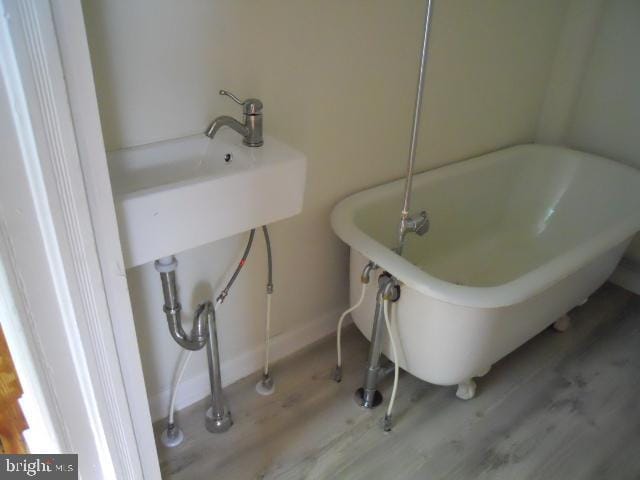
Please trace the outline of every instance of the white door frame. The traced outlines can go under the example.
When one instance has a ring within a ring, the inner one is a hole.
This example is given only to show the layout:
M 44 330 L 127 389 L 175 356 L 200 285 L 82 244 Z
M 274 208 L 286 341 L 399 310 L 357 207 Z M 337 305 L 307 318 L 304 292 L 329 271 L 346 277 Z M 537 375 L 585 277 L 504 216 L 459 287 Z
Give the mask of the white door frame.
M 17 320 L 5 319 L 11 332 L 6 332 L 12 351 L 17 348 L 17 369 L 28 368 L 22 358 L 29 358 L 34 378 L 28 379 L 40 387 L 42 408 L 61 451 L 78 452 L 82 478 L 99 479 L 160 479 L 159 468 L 123 262 L 80 0 L 0 0 L 0 93 L 6 100 L 0 114 L 11 120 L 0 138 L 15 155 L 4 158 L 0 189 L 0 259 L 5 270 L 0 275 L 9 286 Z

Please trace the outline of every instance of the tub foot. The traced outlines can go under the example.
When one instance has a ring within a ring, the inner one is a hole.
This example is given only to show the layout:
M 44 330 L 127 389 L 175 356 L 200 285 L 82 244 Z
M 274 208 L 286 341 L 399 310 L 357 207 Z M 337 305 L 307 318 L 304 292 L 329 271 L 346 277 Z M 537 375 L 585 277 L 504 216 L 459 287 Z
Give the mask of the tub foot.
M 564 332 L 568 330 L 570 328 L 571 324 L 571 320 L 569 316 L 568 315 L 564 315 L 557 320 L 553 323 L 553 328 L 558 332 Z
M 459 399 L 465 400 L 469 400 L 475 397 L 476 393 L 477 385 L 473 379 L 469 379 L 460 383 L 457 388 L 456 395 Z

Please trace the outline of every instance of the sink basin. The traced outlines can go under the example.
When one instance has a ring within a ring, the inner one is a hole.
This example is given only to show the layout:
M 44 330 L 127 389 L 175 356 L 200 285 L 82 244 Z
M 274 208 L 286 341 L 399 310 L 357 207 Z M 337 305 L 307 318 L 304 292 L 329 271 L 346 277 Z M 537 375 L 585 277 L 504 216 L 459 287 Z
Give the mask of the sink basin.
M 263 147 L 253 148 L 242 145 L 242 138 L 233 131 L 224 129 L 212 141 L 202 134 L 114 151 L 107 154 L 125 262 L 125 266 L 129 268 L 292 216 L 300 212 L 302 208 L 306 169 L 306 159 L 303 154 L 267 135 Z

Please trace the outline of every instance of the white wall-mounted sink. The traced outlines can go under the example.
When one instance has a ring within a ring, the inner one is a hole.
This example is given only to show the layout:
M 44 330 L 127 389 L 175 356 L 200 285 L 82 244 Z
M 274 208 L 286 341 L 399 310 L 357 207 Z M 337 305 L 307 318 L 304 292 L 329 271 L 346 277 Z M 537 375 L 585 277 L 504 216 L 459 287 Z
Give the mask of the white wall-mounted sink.
M 108 159 L 126 267 L 132 267 L 289 217 L 299 213 L 302 208 L 306 169 L 306 159 L 303 154 L 266 135 L 263 147 L 252 148 L 242 145 L 242 139 L 237 133 L 225 128 L 212 141 L 202 134 L 109 152 Z

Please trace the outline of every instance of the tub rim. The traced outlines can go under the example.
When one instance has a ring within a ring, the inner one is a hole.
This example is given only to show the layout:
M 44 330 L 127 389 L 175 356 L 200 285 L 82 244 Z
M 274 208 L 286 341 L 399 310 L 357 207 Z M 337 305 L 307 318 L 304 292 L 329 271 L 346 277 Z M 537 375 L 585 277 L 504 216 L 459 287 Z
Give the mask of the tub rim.
M 462 306 L 480 308 L 494 308 L 505 307 L 519 303 L 539 293 L 588 264 L 593 259 L 622 243 L 630 241 L 640 226 L 640 212 L 591 237 L 569 252 L 553 258 L 547 262 L 504 284 L 487 287 L 478 287 L 458 285 L 438 278 L 421 269 L 371 237 L 358 228 L 354 221 L 354 213 L 375 199 L 391 195 L 405 183 L 403 178 L 363 190 L 349 196 L 338 203 L 331 212 L 331 225 L 337 236 L 348 245 L 392 274 L 407 286 L 438 300 Z M 640 176 L 640 172 L 633 167 L 596 155 L 567 148 L 535 144 L 525 144 L 509 147 L 465 160 L 418 173 L 414 177 L 414 187 L 422 182 L 433 181 L 451 174 L 458 174 L 475 169 L 521 150 L 535 150 L 576 154 L 610 164 L 614 168 L 626 170 L 628 174 Z

